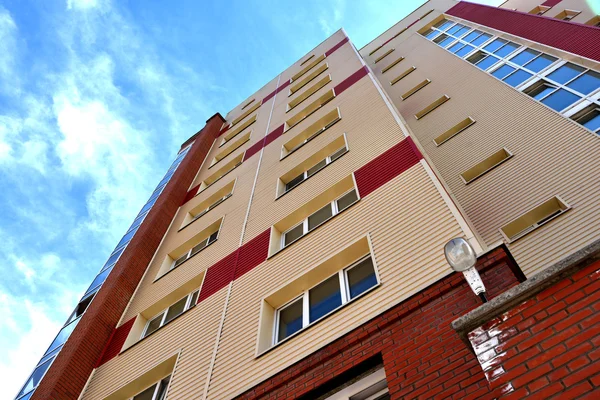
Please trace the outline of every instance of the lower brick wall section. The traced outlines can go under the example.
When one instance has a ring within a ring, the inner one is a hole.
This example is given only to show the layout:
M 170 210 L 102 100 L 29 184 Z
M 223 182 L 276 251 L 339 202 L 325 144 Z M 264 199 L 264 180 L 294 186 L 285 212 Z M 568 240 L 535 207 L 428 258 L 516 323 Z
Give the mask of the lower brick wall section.
M 516 399 L 527 397 L 544 398 L 575 398 L 600 389 L 600 260 L 555 284 L 533 297 L 469 333 L 469 338 L 492 389 L 501 388 L 505 393 L 505 398 Z
M 479 305 L 479 300 L 471 291 L 461 274 L 453 273 L 332 343 L 296 363 L 238 397 L 239 399 L 314 398 L 316 392 L 331 383 L 334 378 L 375 357 L 382 357 L 390 391 L 393 399 L 422 397 L 471 399 L 494 398 L 502 390 L 490 391 L 487 380 L 475 356 L 451 327 L 452 320 Z M 478 259 L 478 268 L 489 291 L 490 297 L 494 297 L 520 282 L 512 271 L 511 260 L 502 246 Z

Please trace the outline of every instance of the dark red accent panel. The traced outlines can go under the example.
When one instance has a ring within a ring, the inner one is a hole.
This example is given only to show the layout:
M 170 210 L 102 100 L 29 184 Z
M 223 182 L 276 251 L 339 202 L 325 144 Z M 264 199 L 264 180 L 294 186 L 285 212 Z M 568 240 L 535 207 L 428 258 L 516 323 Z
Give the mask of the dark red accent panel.
M 234 279 L 235 268 L 239 249 L 238 249 L 208 268 L 202 286 L 198 302 L 204 300 L 222 288 L 228 285 Z
M 264 146 L 264 137 L 263 139 L 253 145 L 247 149 L 244 155 L 243 161 L 247 160 L 252 156 L 260 151 Z
M 224 118 L 217 114 L 208 120 L 205 127 L 192 137 L 193 143 L 188 153 L 168 183 L 102 286 L 75 329 L 47 372 L 32 397 L 33 400 L 50 399 L 77 400 L 98 361 L 107 356 L 105 349 L 120 319 L 176 213 L 223 124 Z
M 418 158 L 419 160 L 423 158 L 423 157 L 420 151 L 417 147 L 412 138 L 413 137 L 408 137 L 404 140 L 407 140 L 411 146 L 415 154 Z
M 283 124 L 277 128 L 270 133 L 265 137 L 264 144 L 265 147 L 283 134 L 284 130 L 284 124 Z
M 374 159 L 356 171 L 354 173 L 360 196 L 364 197 L 419 162 L 422 157 L 420 153 L 415 153 L 414 148 L 414 143 L 407 138 Z
M 261 104 L 264 104 L 272 98 L 274 97 L 277 92 L 277 89 L 275 89 L 275 90 L 265 97 L 261 102 Z
M 269 242 L 270 238 L 270 229 L 267 229 L 256 237 L 249 241 L 240 248 L 237 266 L 236 266 L 234 279 L 237 279 L 241 276 L 266 260 L 268 255 Z
M 135 317 L 131 318 L 131 319 L 115 329 L 102 354 L 100 358 L 97 363 L 96 368 L 102 365 L 118 355 L 122 348 L 133 325 L 135 321 Z
M 478 298 L 472 292 L 461 274 L 452 273 L 330 343 L 263 381 L 235 398 L 247 400 L 315 399 L 344 383 L 355 377 L 347 374 L 354 367 L 376 357 L 382 359 L 391 399 L 491 399 L 504 392 L 490 390 L 486 377 L 479 365 L 476 357 L 451 326 L 451 321 L 481 304 Z M 492 298 L 519 283 L 508 265 L 509 261 L 503 248 L 498 248 L 478 258 L 477 267 Z M 527 373 L 536 370 L 521 368 Z M 591 362 L 587 369 L 594 370 Z
M 369 73 L 367 65 L 363 67 L 335 86 L 334 91 L 337 96 L 357 82 Z
M 563 0 L 548 0 L 541 4 L 541 5 L 545 6 L 552 7 L 556 5 L 562 1 Z
M 445 13 L 517 36 L 553 47 L 575 54 L 595 60 L 600 62 L 600 29 L 590 26 L 511 10 L 464 2 L 460 2 Z
M 221 136 L 222 135 L 229 130 L 230 126 L 230 124 L 228 124 L 222 129 L 221 129 L 217 136 Z
M 337 50 L 343 46 L 343 45 L 349 41 L 349 39 L 350 38 L 346 37 L 330 49 L 329 50 L 325 52 L 325 56 L 328 56 L 332 54 Z
M 195 186 L 187 192 L 186 196 L 181 204 L 181 206 L 182 206 L 190 200 L 195 197 L 199 190 L 200 186 L 201 185 L 196 185 L 198 186 Z

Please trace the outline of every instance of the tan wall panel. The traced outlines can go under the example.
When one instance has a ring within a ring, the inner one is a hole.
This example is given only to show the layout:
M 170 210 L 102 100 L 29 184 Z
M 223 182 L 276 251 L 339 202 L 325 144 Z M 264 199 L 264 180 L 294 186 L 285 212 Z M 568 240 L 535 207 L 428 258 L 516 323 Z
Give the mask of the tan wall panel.
M 489 245 L 503 240 L 498 228 L 554 195 L 559 195 L 574 207 L 567 214 L 510 245 L 511 250 L 525 272 L 530 275 L 558 260 L 561 256 L 590 242 L 599 236 L 581 228 L 571 235 L 560 234 L 586 222 L 596 233 L 600 222 L 597 178 L 600 167 L 593 157 L 588 156 L 600 152 L 600 140 L 590 132 L 434 44 L 416 34 L 401 43 L 407 48 L 404 62 L 416 66 L 417 70 L 391 88 L 387 79 L 376 73 L 383 86 L 434 164 L 479 233 Z M 458 175 L 501 147 L 505 147 L 515 154 L 513 158 L 468 185 L 463 183 Z M 439 147 L 432 142 L 434 138 L 469 115 L 478 122 Z M 451 96 L 449 101 L 419 121 L 412 115 L 443 94 Z M 406 100 L 401 102 L 399 95 L 424 78 L 431 79 L 432 83 Z
M 275 90 L 277 86 L 278 78 L 276 75 L 273 79 L 257 91 L 248 97 L 236 107 L 228 112 L 225 116 L 226 121 L 223 126 L 227 126 L 240 115 L 241 115 L 250 108 L 256 103 L 260 103 L 264 97 Z M 253 98 L 256 100 L 243 110 L 242 111 L 242 107 L 248 103 Z M 265 107 L 267 104 L 263 104 L 259 110 Z M 241 74 L 244 71 L 240 71 Z
M 221 342 L 208 398 L 217 399 L 230 398 L 314 351 L 450 272 L 443 255 L 443 246 L 448 239 L 462 234 L 458 226 L 422 167 L 418 164 L 365 198 L 357 204 L 234 282 Z M 371 234 L 374 252 L 382 281 L 381 287 L 312 327 L 309 332 L 302 333 L 258 358 L 255 355 L 259 314 L 262 298 L 332 255 L 368 232 Z
M 177 399 L 200 398 L 203 392 L 209 365 L 213 350 L 218 327 L 221 319 L 226 290 L 221 290 L 186 313 L 168 324 L 123 353 L 95 370 L 94 374 L 82 396 L 82 400 L 98 400 L 106 397 L 148 371 L 156 364 L 181 350 L 175 372 L 172 378 L 169 394 L 169 399 Z
M 247 225 L 245 240 L 251 239 L 280 220 L 330 186 L 339 181 L 386 150 L 404 139 L 402 132 L 386 107 L 381 97 L 370 79 L 366 77 L 340 95 L 337 100 L 342 113 L 342 119 L 337 123 L 297 151 L 280 162 L 277 155 L 280 144 L 288 140 L 285 136 L 270 144 L 264 156 Z M 344 133 L 347 137 L 349 152 L 286 194 L 275 201 L 278 177 Z M 325 110 L 319 111 L 319 116 L 328 111 L 328 107 L 333 107 L 328 104 Z M 378 139 L 373 141 L 375 134 Z

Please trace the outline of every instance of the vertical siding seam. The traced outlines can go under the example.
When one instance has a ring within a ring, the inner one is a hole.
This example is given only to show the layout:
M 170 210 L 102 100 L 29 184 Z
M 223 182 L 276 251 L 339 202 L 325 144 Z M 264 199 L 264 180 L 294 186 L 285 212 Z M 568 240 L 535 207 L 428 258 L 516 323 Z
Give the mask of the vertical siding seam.
M 264 145 L 261 149 L 251 192 L 240 236 L 239 247 L 236 253 L 236 258 L 233 271 L 233 275 L 228 287 L 220 323 L 215 340 L 215 345 L 207 373 L 207 377 L 203 394 L 203 399 L 207 398 L 210 389 L 210 385 L 218 352 L 218 350 L 227 312 L 229 301 L 237 267 L 240 250 L 241 246 L 242 246 L 247 224 L 253 198 L 257 182 L 264 150 Z M 277 90 L 276 89 L 272 105 L 266 127 L 263 142 L 267 137 L 277 95 Z M 278 88 L 281 79 L 281 75 L 278 76 L 277 88 Z
M 217 355 L 223 328 L 226 316 L 227 309 L 233 283 L 233 281 L 231 281 L 228 286 L 228 290 L 226 296 L 221 318 L 215 339 L 215 343 L 209 366 L 207 373 L 207 376 L 202 399 L 206 399 L 207 397 L 210 386 L 210 382 L 212 378 L 212 374 L 216 360 Z

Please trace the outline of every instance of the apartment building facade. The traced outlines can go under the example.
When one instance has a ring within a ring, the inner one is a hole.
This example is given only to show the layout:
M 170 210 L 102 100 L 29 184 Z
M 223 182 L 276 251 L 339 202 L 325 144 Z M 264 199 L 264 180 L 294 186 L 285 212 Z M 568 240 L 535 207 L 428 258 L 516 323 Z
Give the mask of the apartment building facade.
M 600 123 L 600 26 L 593 3 L 573 0 L 551 1 L 510 0 L 498 7 L 448 0 L 430 0 L 359 50 L 340 29 L 226 115 L 214 114 L 203 129 L 186 141 L 168 171 L 16 398 L 21 399 L 163 399 L 304 398 L 308 399 L 487 398 L 585 394 L 600 385 L 596 361 L 600 334 L 597 261 L 600 219 L 599 177 Z M 454 237 L 465 237 L 478 254 L 478 266 L 492 302 L 482 306 L 461 276 L 450 271 L 442 247 Z

